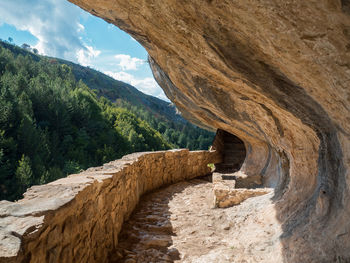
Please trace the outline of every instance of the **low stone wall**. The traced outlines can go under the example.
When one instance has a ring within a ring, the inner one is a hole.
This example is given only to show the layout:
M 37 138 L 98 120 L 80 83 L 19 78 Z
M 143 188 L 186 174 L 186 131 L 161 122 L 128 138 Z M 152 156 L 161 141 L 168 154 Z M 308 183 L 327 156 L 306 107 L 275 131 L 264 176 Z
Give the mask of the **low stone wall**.
M 129 217 L 143 194 L 168 184 L 208 174 L 211 170 L 207 167 L 207 163 L 217 163 L 221 161 L 218 153 L 206 151 L 173 150 L 169 151 L 130 154 L 120 159 L 96 168 L 91 168 L 79 174 L 69 176 L 45 185 L 30 187 L 22 199 L 17 202 L 0 201 L 0 262 L 109 262 L 113 257 L 114 250 L 118 243 L 118 235 L 124 222 Z

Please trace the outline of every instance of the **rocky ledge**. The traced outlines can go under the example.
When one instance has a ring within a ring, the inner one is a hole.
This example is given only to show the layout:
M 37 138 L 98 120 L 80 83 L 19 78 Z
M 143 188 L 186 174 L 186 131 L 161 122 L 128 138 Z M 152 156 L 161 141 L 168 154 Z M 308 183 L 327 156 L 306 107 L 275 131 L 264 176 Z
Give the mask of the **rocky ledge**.
M 210 172 L 209 163 L 221 162 L 219 154 L 214 151 L 202 151 L 172 150 L 159 152 L 137 153 L 125 156 L 121 159 L 108 163 L 101 167 L 91 168 L 79 174 L 69 176 L 45 185 L 31 187 L 18 202 L 0 201 L 0 262 L 110 262 L 110 257 L 114 254 L 118 244 L 118 235 L 124 221 L 128 219 L 143 194 L 163 186 L 184 180 L 206 175 Z
M 255 178 L 251 175 L 250 177 L 245 175 L 240 172 L 235 172 L 237 173 L 229 174 L 213 173 L 212 178 L 213 185 L 214 207 L 225 208 L 233 206 L 238 205 L 247 199 L 252 197 L 273 193 L 273 188 L 266 188 L 262 187 L 260 182 L 261 178 Z

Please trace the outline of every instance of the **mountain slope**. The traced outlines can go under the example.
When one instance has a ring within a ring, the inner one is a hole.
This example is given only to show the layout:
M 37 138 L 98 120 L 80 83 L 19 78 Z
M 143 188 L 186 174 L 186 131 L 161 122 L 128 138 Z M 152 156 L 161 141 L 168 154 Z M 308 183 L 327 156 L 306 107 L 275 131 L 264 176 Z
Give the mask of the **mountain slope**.
M 113 102 L 119 99 L 129 102 L 133 106 L 143 107 L 153 114 L 159 115 L 159 117 L 165 117 L 166 119 L 178 122 L 186 123 L 187 121 L 178 114 L 173 104 L 143 93 L 131 85 L 115 79 L 96 70 L 89 67 L 82 66 L 78 64 L 66 60 L 48 57 L 35 54 L 25 49 L 6 42 L 0 41 L 0 46 L 10 50 L 16 55 L 31 56 L 34 61 L 38 61 L 44 57 L 49 58 L 51 63 L 55 63 L 66 64 L 72 68 L 72 72 L 76 79 L 77 80 L 82 80 L 89 88 L 97 91 L 97 95 L 106 97 Z
M 176 148 L 188 148 L 191 150 L 204 149 L 208 149 L 212 142 L 214 137 L 214 133 L 195 126 L 186 120 L 178 113 L 176 108 L 173 104 L 145 94 L 128 84 L 114 79 L 100 72 L 89 67 L 85 67 L 62 59 L 55 58 L 38 55 L 17 46 L 4 42 L 0 41 L 0 45 L 17 55 L 30 56 L 35 61 L 39 61 L 46 58 L 50 64 L 65 64 L 70 67 L 76 80 L 82 80 L 90 89 L 94 90 L 98 97 L 104 97 L 108 99 L 119 107 L 126 108 L 143 120 L 149 123 L 151 127 L 159 131 L 167 141 L 171 143 Z
M 118 107 L 103 97 L 99 97 L 81 81 L 76 81 L 70 67 L 64 64 L 52 63 L 46 58 L 35 60 L 29 55 L 17 55 L 10 50 L 0 46 L 0 199 L 17 199 L 30 185 L 46 183 L 73 173 L 117 159 L 130 152 L 165 150 L 174 147 L 162 135 L 148 124 L 126 109 Z
M 73 173 L 117 159 L 126 154 L 133 152 L 164 150 L 174 148 L 207 149 L 212 141 L 212 133 L 191 125 L 173 112 L 168 103 L 144 94 L 129 85 L 114 80 L 99 72 L 70 63 L 64 63 L 60 60 L 37 55 L 18 47 L 5 43 L 0 43 L 0 199 L 17 199 L 30 185 L 46 183 Z M 113 93 L 113 98 L 101 95 L 97 97 L 96 93 L 105 93 L 107 89 Z M 85 84 L 94 82 L 95 91 Z M 116 99 L 116 103 L 111 102 Z
M 176 111 L 176 109 L 173 104 L 143 93 L 132 86 L 121 81 L 116 80 L 111 77 L 91 68 L 82 66 L 62 59 L 57 59 L 58 62 L 72 67 L 72 71 L 77 80 L 81 79 L 88 87 L 97 91 L 97 96 L 103 96 L 109 99 L 113 102 L 119 99 L 130 102 L 134 106 L 142 107 L 148 110 L 150 113 L 155 114 L 173 121 L 185 123 L 187 121 L 180 116 Z

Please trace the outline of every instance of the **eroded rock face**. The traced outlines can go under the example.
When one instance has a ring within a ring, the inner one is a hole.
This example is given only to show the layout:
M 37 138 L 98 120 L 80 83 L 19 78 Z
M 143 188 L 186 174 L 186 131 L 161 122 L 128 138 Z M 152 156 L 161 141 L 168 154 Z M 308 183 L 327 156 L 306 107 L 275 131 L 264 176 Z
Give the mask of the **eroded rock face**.
M 286 262 L 324 262 L 350 260 L 350 200 L 349 196 L 350 134 L 350 17 L 348 1 L 330 0 L 309 1 L 293 0 L 228 1 L 222 0 L 164 1 L 144 0 L 136 1 L 114 0 L 69 0 L 90 12 L 116 25 L 130 34 L 146 48 L 150 55 L 150 63 L 156 78 L 168 96 L 182 112 L 185 117 L 204 126 L 222 129 L 236 135 L 244 141 L 248 154 L 241 170 L 248 175 L 262 175 L 265 186 L 276 188 L 275 205 L 278 218 L 283 224 L 283 254 Z
M 118 235 L 124 221 L 128 219 L 143 194 L 163 186 L 209 173 L 210 169 L 206 164 L 220 162 L 221 157 L 215 152 L 203 151 L 174 150 L 150 153 L 137 153 L 124 156 L 122 159 L 111 162 L 101 167 L 91 168 L 84 172 L 61 179 L 45 185 L 31 187 L 18 202 L 0 201 L 0 262 L 39 262 L 113 262 L 118 242 Z

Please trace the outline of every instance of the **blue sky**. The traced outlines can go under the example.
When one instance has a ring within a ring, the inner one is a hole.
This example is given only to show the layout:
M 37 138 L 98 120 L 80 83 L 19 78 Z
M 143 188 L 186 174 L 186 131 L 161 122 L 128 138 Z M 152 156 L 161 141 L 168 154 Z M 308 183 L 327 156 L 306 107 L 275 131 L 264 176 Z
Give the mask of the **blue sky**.
M 99 18 L 95 17 L 65 0 L 0 0 L 0 38 L 6 41 L 9 37 L 13 38 L 13 42 L 18 45 L 25 43 L 38 49 L 39 53 L 45 55 L 62 58 L 85 66 L 89 66 L 107 74 L 117 79 L 131 84 L 143 92 L 165 100 L 168 100 L 161 89 L 153 78 L 151 71 L 147 62 L 147 53 L 143 47 L 130 36 L 113 25 L 106 22 Z

